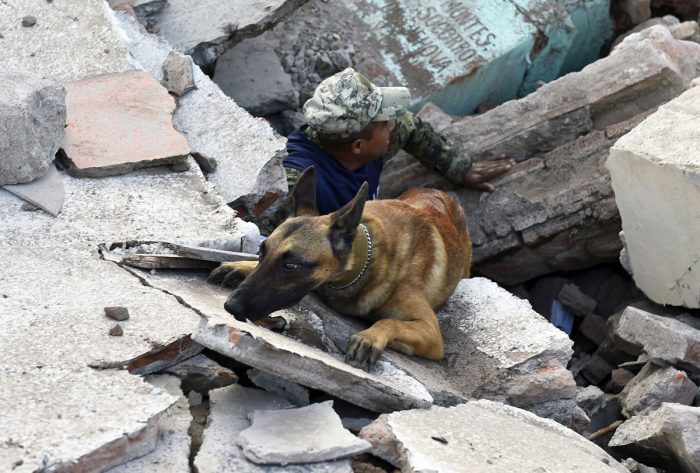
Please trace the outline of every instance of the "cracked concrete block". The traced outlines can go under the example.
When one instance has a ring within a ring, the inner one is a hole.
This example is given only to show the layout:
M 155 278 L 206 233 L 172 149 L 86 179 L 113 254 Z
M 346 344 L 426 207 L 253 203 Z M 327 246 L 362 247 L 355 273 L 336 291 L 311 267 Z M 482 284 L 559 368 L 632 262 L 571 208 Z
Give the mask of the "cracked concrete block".
M 261 466 L 248 461 L 236 443 L 241 432 L 251 426 L 249 415 L 257 409 L 278 410 L 292 407 L 286 400 L 274 394 L 259 390 L 235 385 L 211 391 L 210 393 L 211 410 L 204 433 L 203 443 L 193 463 L 200 473 L 223 473 L 233 471 L 244 473 L 352 473 L 352 468 L 347 460 L 300 465 L 274 466 Z
M 24 72 L 3 70 L 0 74 L 0 114 L 2 121 L 0 132 L 3 137 L 0 143 L 0 185 L 28 183 L 46 174 L 63 139 L 66 116 L 66 92 L 62 84 L 54 79 L 45 79 Z
M 341 419 L 332 409 L 333 400 L 294 409 L 278 410 L 255 410 L 250 415 L 252 426 L 241 432 L 238 438 L 238 444 L 247 458 L 257 464 L 276 464 L 283 465 L 335 460 L 363 453 L 372 447 L 367 441 L 357 438 L 342 426 Z
M 693 87 L 664 106 L 619 140 L 612 148 L 606 165 L 610 172 L 616 203 L 620 211 L 625 238 L 626 253 L 636 285 L 652 300 L 658 303 L 696 308 L 700 307 L 700 245 L 697 240 L 688 236 L 700 233 L 700 220 L 692 210 L 700 206 L 700 158 L 690 151 L 700 137 L 698 130 L 700 122 L 700 87 Z M 667 228 L 674 228 L 675 232 L 669 233 Z M 665 248 L 662 252 L 656 251 L 659 247 Z
M 290 75 L 285 72 L 276 53 L 261 36 L 243 41 L 227 51 L 217 61 L 213 80 L 225 94 L 232 98 L 237 104 L 256 116 L 270 115 L 288 109 L 295 109 L 299 106 L 298 95 L 293 86 Z
M 628 417 L 646 414 L 656 409 L 664 402 L 688 405 L 692 404 L 695 397 L 698 393 L 698 387 L 687 376 L 685 372 L 677 370 L 672 367 L 660 367 L 650 362 L 627 384 L 620 394 L 623 414 Z
M 168 7 L 157 15 L 155 25 L 160 35 L 179 51 L 192 56 L 196 64 L 203 66 L 212 64 L 227 48 L 244 38 L 258 35 L 265 30 L 270 28 L 307 0 L 266 0 L 252 3 L 244 0 L 236 0 L 223 3 L 215 0 L 206 0 L 193 3 L 186 0 L 168 0 Z
M 618 428 L 609 444 L 615 451 L 626 456 L 630 456 L 645 464 L 668 471 L 700 472 L 700 408 L 668 403 L 663 403 L 659 409 L 648 415 L 636 416 L 627 421 Z
M 130 269 L 150 285 L 174 294 L 203 316 L 193 336 L 198 343 L 250 366 L 302 385 L 323 391 L 375 412 L 382 412 L 428 406 L 434 401 L 424 386 L 400 369 L 388 365 L 375 373 L 367 373 L 344 363 L 340 356 L 330 354 L 252 324 L 236 321 L 223 307 L 230 291 L 220 286 L 205 284 L 203 279 L 192 278 L 191 274 L 171 271 L 154 275 L 140 270 Z M 272 315 L 285 315 L 287 311 L 278 311 Z
M 174 100 L 160 84 L 144 71 L 135 70 L 119 73 L 102 75 L 65 83 L 67 109 L 65 138 L 63 148 L 71 164 L 69 171 L 74 175 L 84 177 L 101 177 L 129 172 L 135 168 L 165 164 L 176 164 L 185 161 L 190 150 L 185 137 L 174 129 L 172 123 L 172 113 L 176 105 Z
M 187 138 L 190 149 L 217 161 L 217 168 L 207 177 L 226 202 L 244 201 L 251 207 L 261 206 L 265 208 L 287 193 L 286 179 L 281 160 L 275 153 L 284 149 L 286 140 L 275 133 L 266 121 L 252 117 L 227 96 L 198 68 L 194 68 L 194 78 L 197 89 L 188 93 L 179 100 L 178 107 L 173 117 L 173 125 Z M 117 15 L 115 19 L 127 39 L 128 47 L 135 60 L 157 80 L 162 80 L 162 63 L 172 50 L 171 46 L 161 39 L 143 32 L 136 21 L 126 15 Z
M 184 391 L 194 390 L 200 393 L 205 393 L 211 390 L 237 383 L 238 378 L 233 371 L 220 365 L 213 360 L 202 354 L 197 355 L 197 356 L 187 359 L 165 369 L 164 372 L 182 379 L 182 386 Z
M 39 471 L 43 469 L 50 471 L 102 471 L 146 454 L 154 449 L 157 441 L 159 416 L 175 402 L 177 398 L 124 371 L 96 370 L 67 363 L 48 365 L 7 364 L 4 359 L 0 359 L 0 375 L 3 379 L 3 395 L 0 399 L 0 407 L 3 413 L 3 428 L 0 434 L 0 470 L 19 473 Z
M 192 417 L 189 410 L 189 405 L 180 388 L 180 380 L 175 377 L 167 375 L 151 375 L 144 378 L 148 383 L 164 391 L 177 398 L 176 402 L 162 414 L 158 422 L 157 444 L 154 450 L 146 455 L 109 470 L 110 473 L 190 473 L 189 460 L 191 438 L 188 431 L 192 422 Z
M 652 359 L 661 360 L 666 363 L 675 365 L 694 372 L 700 372 L 700 330 L 680 320 L 669 317 L 658 316 L 631 306 L 624 310 L 614 333 L 626 343 L 641 347 Z
M 106 2 L 37 2 L 30 0 L 7 0 L 0 3 L 0 30 L 3 36 L 3 68 L 30 71 L 39 77 L 55 77 L 63 81 L 71 81 L 101 74 L 125 71 L 133 68 L 133 61 L 129 56 L 119 31 L 110 20 L 113 13 Z M 22 16 L 30 10 L 40 23 L 39 27 L 23 28 L 20 23 Z
M 397 412 L 383 415 L 360 432 L 360 436 L 373 444 L 372 453 L 404 471 L 425 472 L 441 472 L 504 471 L 516 473 L 538 471 L 576 471 L 593 473 L 614 472 L 625 473 L 626 469 L 600 448 L 572 431 L 550 420 L 540 418 L 535 415 L 517 408 L 486 400 L 478 400 L 447 408 L 433 406 L 429 409 Z

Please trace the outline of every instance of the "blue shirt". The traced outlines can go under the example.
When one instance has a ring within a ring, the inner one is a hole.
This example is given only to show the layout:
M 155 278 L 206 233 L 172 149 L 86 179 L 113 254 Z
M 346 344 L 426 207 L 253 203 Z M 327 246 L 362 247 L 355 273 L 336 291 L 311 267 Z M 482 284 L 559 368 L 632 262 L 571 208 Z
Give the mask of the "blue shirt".
M 316 176 L 316 183 L 317 205 L 321 215 L 334 212 L 353 199 L 363 183 L 367 181 L 369 185 L 368 199 L 373 200 L 378 198 L 379 177 L 383 168 L 383 159 L 381 158 L 365 164 L 355 171 L 348 170 L 331 156 L 307 138 L 303 132 L 306 126 L 297 129 L 288 136 L 287 147 L 288 156 L 283 161 L 284 166 L 302 171 L 311 166 L 315 166 Z

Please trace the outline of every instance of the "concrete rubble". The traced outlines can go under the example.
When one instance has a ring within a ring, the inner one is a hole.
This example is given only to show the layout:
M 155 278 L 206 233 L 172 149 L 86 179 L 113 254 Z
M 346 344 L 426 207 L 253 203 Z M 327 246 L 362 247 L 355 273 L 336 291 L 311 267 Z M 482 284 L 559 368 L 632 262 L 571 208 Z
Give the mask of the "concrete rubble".
M 659 367 L 650 362 L 627 384 L 620 394 L 623 414 L 628 417 L 645 414 L 657 409 L 664 402 L 691 405 L 699 391 L 697 386 L 687 376 L 685 372 L 677 370 L 672 367 Z
M 283 465 L 335 460 L 347 457 L 368 451 L 372 447 L 369 443 L 356 437 L 343 427 L 340 418 L 332 409 L 333 401 L 324 402 L 294 409 L 278 410 L 255 410 L 249 415 L 253 425 L 239 434 L 238 444 L 247 458 L 257 464 L 276 464 Z
M 249 415 L 256 410 L 278 410 L 287 409 L 292 406 L 280 396 L 264 391 L 235 385 L 211 391 L 210 395 L 211 409 L 204 434 L 204 441 L 194 460 L 194 465 L 200 473 L 222 473 L 230 471 L 245 473 L 280 473 L 284 472 L 299 473 L 351 473 L 352 469 L 348 460 L 340 460 L 299 465 L 271 466 L 257 465 L 247 460 L 241 449 L 236 442 L 240 433 L 250 427 Z
M 182 385 L 182 391 L 186 392 L 195 391 L 199 393 L 204 394 L 211 389 L 215 389 L 238 383 L 238 376 L 231 370 L 221 366 L 217 363 L 204 355 L 200 354 L 180 362 L 163 370 L 163 372 L 179 378 Z
M 628 472 L 625 468 L 601 449 L 573 432 L 550 420 L 540 418 L 523 410 L 486 400 L 478 400 L 447 408 L 433 406 L 430 410 L 403 411 L 384 415 L 361 431 L 360 436 L 372 443 L 374 454 L 388 461 L 402 471 L 464 472 L 489 470 L 514 472 L 549 471 L 575 471 L 595 473 L 610 472 Z
M 637 355 L 641 348 L 653 359 L 658 361 L 662 364 L 674 364 L 680 367 L 688 369 L 694 372 L 700 372 L 700 357 L 698 349 L 700 345 L 700 330 L 685 322 L 683 318 L 662 317 L 634 307 L 628 307 L 622 314 L 615 333 L 625 344 L 620 347 Z
M 508 102 L 481 115 L 466 117 L 444 129 L 443 133 L 476 159 L 492 154 L 504 153 L 519 163 L 513 171 L 493 183 L 498 186 L 496 191 L 487 195 L 464 189 L 455 189 L 469 217 L 470 232 L 473 240 L 475 269 L 485 276 L 505 284 L 516 284 L 553 271 L 578 269 L 617 259 L 621 246 L 618 236 L 621 226 L 609 175 L 604 163 L 613 144 L 659 106 L 684 92 L 697 75 L 700 62 L 700 44 L 675 40 L 665 29 L 654 39 L 629 38 L 610 55 L 591 64 L 579 72 L 569 74 L 545 85 L 523 99 Z M 387 198 L 397 195 L 408 187 L 425 185 L 451 188 L 448 183 L 406 155 L 389 161 L 382 176 L 382 192 Z
M 3 70 L 0 74 L 0 113 L 3 118 L 2 127 L 3 139 L 0 143 L 0 185 L 28 183 L 46 174 L 63 139 L 66 113 L 65 90 L 62 84 L 55 80 L 41 78 L 25 72 Z
M 247 37 L 255 36 L 270 27 L 307 0 L 268 0 L 252 3 L 241 0 L 221 3 L 215 0 L 200 1 L 193 3 L 186 0 L 168 0 L 168 6 L 155 14 L 154 25 L 160 35 L 170 43 L 177 50 L 193 57 L 196 64 L 203 66 L 213 64 L 220 55 L 232 45 Z
M 700 408 L 670 403 L 663 403 L 659 409 L 648 415 L 633 417 L 618 428 L 610 443 L 611 447 L 620 453 L 632 457 L 645 464 L 662 468 L 666 471 L 700 472 Z
M 700 233 L 700 223 L 691 210 L 700 206 L 700 163 L 692 151 L 698 138 L 697 128 L 700 123 L 700 87 L 696 86 L 660 108 L 655 114 L 645 120 L 628 135 L 620 139 L 612 148 L 607 162 L 624 232 L 626 257 L 636 284 L 650 299 L 658 303 L 700 308 L 700 244 L 690 236 Z M 663 241 L 665 250 L 662 254 L 654 251 L 659 241 Z M 667 232 L 670 227 L 676 229 L 671 233 Z

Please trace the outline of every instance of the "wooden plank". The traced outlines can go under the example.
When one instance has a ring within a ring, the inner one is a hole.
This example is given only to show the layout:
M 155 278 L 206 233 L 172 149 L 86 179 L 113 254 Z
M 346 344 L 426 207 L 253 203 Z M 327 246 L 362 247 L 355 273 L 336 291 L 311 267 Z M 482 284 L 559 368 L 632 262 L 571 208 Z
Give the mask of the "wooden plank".
M 190 258 L 215 262 L 255 261 L 258 261 L 258 255 L 253 254 L 214 249 L 204 247 L 190 246 L 166 242 L 162 242 L 163 246 L 173 250 L 178 255 Z
M 122 256 L 121 262 L 128 265 L 144 269 L 212 269 L 218 266 L 217 262 L 191 258 L 174 255 L 148 254 L 126 254 Z

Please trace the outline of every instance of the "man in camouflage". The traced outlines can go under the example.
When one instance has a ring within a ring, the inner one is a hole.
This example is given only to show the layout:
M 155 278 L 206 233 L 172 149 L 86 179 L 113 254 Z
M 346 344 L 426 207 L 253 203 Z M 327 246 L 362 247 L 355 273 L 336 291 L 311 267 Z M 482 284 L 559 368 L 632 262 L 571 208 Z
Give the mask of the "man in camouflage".
M 304 170 L 312 165 L 316 168 L 317 190 L 317 203 L 322 214 L 335 211 L 351 199 L 365 180 L 370 184 L 370 198 L 377 198 L 379 175 L 384 164 L 402 148 L 427 167 L 436 170 L 453 183 L 479 190 L 492 191 L 494 187 L 489 180 L 511 169 L 515 162 L 502 156 L 495 156 L 475 163 L 425 122 L 406 110 L 410 102 L 410 91 L 404 87 L 376 87 L 364 76 L 350 67 L 322 81 L 304 106 L 303 111 L 308 124 L 290 134 L 287 147 L 288 155 L 284 163 L 290 191 Z M 261 229 L 265 234 L 275 228 L 286 216 L 279 213 Z

